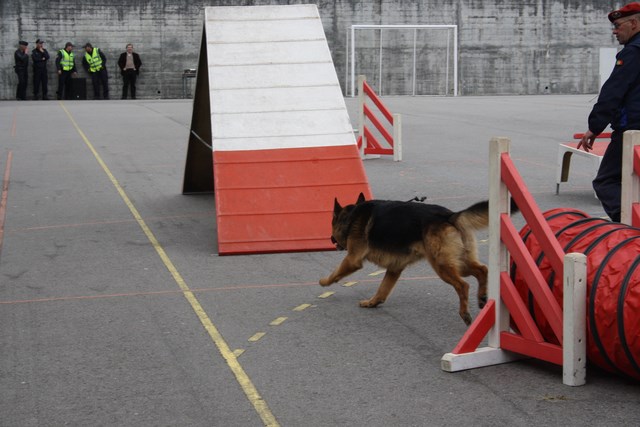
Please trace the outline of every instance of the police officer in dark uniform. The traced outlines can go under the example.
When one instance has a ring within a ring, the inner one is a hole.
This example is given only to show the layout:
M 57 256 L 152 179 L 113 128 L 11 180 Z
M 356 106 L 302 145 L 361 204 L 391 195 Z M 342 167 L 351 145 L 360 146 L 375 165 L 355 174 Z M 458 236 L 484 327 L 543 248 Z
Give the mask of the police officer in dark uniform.
M 19 47 L 14 54 L 15 64 L 14 69 L 18 77 L 18 84 L 16 94 L 16 98 L 19 100 L 26 100 L 26 94 L 28 75 L 28 64 L 29 60 L 28 51 L 28 42 L 24 41 L 19 41 Z
M 605 211 L 612 221 L 619 222 L 621 213 L 622 147 L 623 132 L 631 129 L 640 130 L 640 2 L 634 2 L 612 12 L 607 16 L 613 25 L 613 33 L 624 48 L 617 54 L 615 66 L 610 76 L 601 89 L 598 100 L 588 118 L 588 130 L 577 146 L 588 152 L 592 148 L 595 138 L 610 124 L 613 131 L 610 143 L 602 159 L 597 175 L 593 181 L 593 188 Z
M 36 39 L 36 47 L 32 52 L 33 71 L 34 73 L 33 81 L 34 87 L 33 86 L 34 99 L 38 99 L 40 87 L 42 87 L 42 100 L 48 100 L 48 74 L 47 65 L 50 58 L 48 51 L 44 47 L 44 41 L 40 39 Z

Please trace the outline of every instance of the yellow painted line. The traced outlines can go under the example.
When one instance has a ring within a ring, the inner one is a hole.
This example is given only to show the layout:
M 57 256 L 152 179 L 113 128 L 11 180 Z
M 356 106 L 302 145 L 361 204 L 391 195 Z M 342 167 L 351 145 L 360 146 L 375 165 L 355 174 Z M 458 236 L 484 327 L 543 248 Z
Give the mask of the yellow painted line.
M 341 285 L 344 287 L 349 287 L 353 286 L 359 282 L 355 281 L 349 281 L 351 282 L 347 282 Z
M 286 317 L 280 317 L 274 320 L 269 324 L 272 326 L 278 326 L 285 322 L 288 318 Z
M 249 338 L 248 341 L 253 342 L 255 342 L 259 340 L 267 334 L 264 332 L 258 332 Z
M 183 292 L 183 294 L 229 367 L 246 396 L 266 426 L 279 426 L 277 420 L 240 363 L 217 328 L 213 323 L 164 250 L 122 187 L 66 108 L 62 101 L 60 105 L 79 134 L 120 195 L 124 202 L 172 276 L 176 283 Z
M 237 349 L 233 351 L 234 356 L 237 357 L 241 356 L 245 351 L 244 349 Z
M 379 270 L 369 274 L 369 276 L 376 276 L 382 274 L 386 272 L 386 270 Z
M 318 298 L 327 298 L 335 293 L 336 292 L 328 291 L 330 292 L 326 292 L 318 296 Z
M 312 306 L 310 305 L 312 304 L 302 304 L 292 309 L 295 311 L 302 311 Z

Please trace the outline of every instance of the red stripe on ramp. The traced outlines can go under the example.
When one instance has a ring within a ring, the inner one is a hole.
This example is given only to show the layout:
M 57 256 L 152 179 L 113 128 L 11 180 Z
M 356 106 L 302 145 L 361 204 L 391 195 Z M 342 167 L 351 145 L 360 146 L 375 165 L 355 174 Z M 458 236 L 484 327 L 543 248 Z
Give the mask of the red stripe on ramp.
M 334 248 L 330 240 L 333 205 L 336 196 L 342 205 L 354 203 L 359 193 L 363 192 L 368 200 L 372 196 L 361 159 L 355 145 L 246 151 L 213 151 L 219 254 L 261 253 L 299 251 L 329 250 Z

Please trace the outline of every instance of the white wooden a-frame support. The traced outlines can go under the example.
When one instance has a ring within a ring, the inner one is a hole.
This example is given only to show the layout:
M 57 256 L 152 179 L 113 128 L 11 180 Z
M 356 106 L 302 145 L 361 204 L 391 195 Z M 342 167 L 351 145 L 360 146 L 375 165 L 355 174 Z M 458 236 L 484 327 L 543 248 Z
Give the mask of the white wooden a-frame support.
M 508 212 L 510 204 L 508 188 L 501 178 L 501 157 L 503 153 L 509 153 L 510 143 L 509 138 L 499 137 L 490 140 L 490 165 L 489 251 L 488 298 L 491 303 L 494 316 L 491 327 L 486 335 L 488 345 L 466 353 L 447 353 L 442 357 L 441 366 L 444 371 L 453 372 L 505 363 L 520 359 L 524 356 L 500 349 L 500 333 L 509 330 L 509 314 L 500 296 L 500 274 L 509 270 L 509 255 L 500 235 L 500 214 Z M 574 386 L 585 384 L 586 374 L 586 257 L 582 254 L 565 254 L 564 263 L 563 344 L 563 384 Z M 479 316 L 475 321 L 481 321 Z

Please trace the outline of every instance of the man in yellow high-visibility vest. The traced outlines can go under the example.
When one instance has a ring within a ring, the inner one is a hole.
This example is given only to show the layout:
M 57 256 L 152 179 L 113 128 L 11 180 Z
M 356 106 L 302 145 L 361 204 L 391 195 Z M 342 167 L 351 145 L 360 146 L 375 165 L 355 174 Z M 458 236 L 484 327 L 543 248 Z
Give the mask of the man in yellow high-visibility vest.
M 58 85 L 57 98 L 58 100 L 67 99 L 72 76 L 76 75 L 75 59 L 72 51 L 74 46 L 71 42 L 67 42 L 64 49 L 61 49 L 58 53 L 56 59 L 56 67 L 58 75 Z
M 85 43 L 85 54 L 82 61 L 84 67 L 91 77 L 94 91 L 94 99 L 100 99 L 100 87 L 102 87 L 102 91 L 103 99 L 108 100 L 109 96 L 108 75 L 106 67 L 106 58 L 102 51 L 98 48 L 94 48 L 90 43 Z

